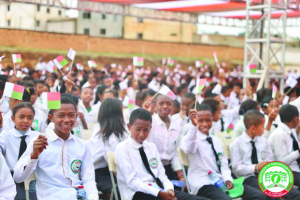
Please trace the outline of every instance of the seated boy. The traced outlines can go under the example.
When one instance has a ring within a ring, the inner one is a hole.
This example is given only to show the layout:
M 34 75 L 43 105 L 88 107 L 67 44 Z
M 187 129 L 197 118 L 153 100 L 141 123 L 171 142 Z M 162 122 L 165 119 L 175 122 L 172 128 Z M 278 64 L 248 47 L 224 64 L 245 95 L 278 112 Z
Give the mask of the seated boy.
M 228 160 L 224 154 L 223 156 L 223 149 L 221 140 L 214 136 L 209 136 L 209 131 L 212 125 L 213 117 L 211 108 L 205 104 L 198 105 L 196 110 L 190 110 L 190 117 L 191 121 L 188 133 L 182 139 L 180 146 L 183 151 L 188 154 L 190 163 L 188 171 L 188 179 L 192 193 L 201 196 L 212 199 L 219 199 L 226 200 L 231 198 L 219 188 L 215 186 L 213 182 L 210 179 L 208 172 L 211 171 L 219 176 L 219 178 L 223 180 L 228 189 L 232 189 L 234 187 L 232 181 L 231 172 L 228 166 Z M 244 192 L 241 198 L 248 199 L 265 199 L 265 194 L 256 192 L 256 190 L 244 184 Z
M 278 125 L 278 127 L 273 131 L 268 140 L 270 145 L 271 145 L 275 160 L 281 161 L 288 165 L 292 170 L 294 174 L 294 185 L 300 187 L 300 170 L 299 166 L 300 162 L 300 156 L 299 143 L 297 137 L 300 131 L 299 120 L 299 113 L 298 108 L 290 104 L 286 104 L 280 108 L 279 114 L 281 121 Z
M 160 199 L 167 200 L 179 199 L 188 200 L 205 199 L 199 197 L 193 196 L 189 194 L 180 192 L 174 190 L 172 183 L 167 177 L 157 149 L 155 144 L 145 141 L 149 134 L 151 129 L 152 118 L 150 112 L 140 108 L 133 111 L 131 114 L 128 128 L 131 132 L 131 137 L 119 144 L 116 149 L 116 153 L 115 162 L 117 166 L 117 174 L 118 186 L 123 200 L 156 200 Z
M 257 190 L 257 192 L 262 192 L 259 187 L 257 180 L 258 173 L 263 167 L 266 163 L 273 161 L 273 156 L 272 152 L 271 147 L 265 137 L 261 137 L 264 132 L 264 127 L 265 119 L 263 114 L 256 110 L 250 110 L 245 113 L 244 122 L 247 130 L 240 135 L 230 146 L 230 151 L 233 173 L 238 177 L 245 177 L 244 184 L 248 185 Z M 299 191 L 294 188 L 285 196 L 285 199 L 299 199 L 300 195 Z

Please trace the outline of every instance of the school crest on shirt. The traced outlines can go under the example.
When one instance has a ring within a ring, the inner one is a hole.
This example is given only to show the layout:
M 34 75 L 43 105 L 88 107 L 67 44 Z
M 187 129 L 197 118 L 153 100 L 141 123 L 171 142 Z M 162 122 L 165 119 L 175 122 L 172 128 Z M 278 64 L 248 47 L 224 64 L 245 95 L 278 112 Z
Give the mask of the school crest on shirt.
M 264 149 L 263 151 L 261 151 L 260 155 L 262 160 L 265 161 L 266 159 L 266 154 Z
M 217 160 L 218 164 L 219 165 L 221 166 L 221 162 L 223 154 L 220 152 L 218 152 L 218 162 Z
M 38 131 L 38 120 L 34 120 L 32 124 L 32 127 L 34 131 Z
M 149 160 L 149 164 L 152 169 L 156 169 L 158 166 L 158 160 L 154 157 Z
M 71 169 L 74 174 L 78 174 L 79 173 L 82 162 L 81 160 L 78 159 L 74 160 L 71 164 Z

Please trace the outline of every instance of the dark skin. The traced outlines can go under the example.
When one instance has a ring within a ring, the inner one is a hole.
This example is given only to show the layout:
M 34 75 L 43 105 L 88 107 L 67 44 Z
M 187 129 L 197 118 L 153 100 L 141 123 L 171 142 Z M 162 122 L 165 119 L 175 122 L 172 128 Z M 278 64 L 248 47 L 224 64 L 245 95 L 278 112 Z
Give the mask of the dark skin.
M 189 116 L 194 126 L 197 126 L 199 131 L 208 136 L 209 136 L 209 131 L 212 126 L 213 116 L 211 112 L 207 110 L 198 111 L 195 109 L 190 110 Z M 225 180 L 225 185 L 226 185 L 228 190 L 233 188 L 233 184 L 231 181 L 227 180 L 226 182 Z
M 34 118 L 34 112 L 29 108 L 25 107 L 20 109 L 14 114 L 16 115 L 12 116 L 11 115 L 12 120 L 15 124 L 17 130 L 23 131 L 27 131 L 31 126 L 33 122 Z
M 128 122 L 127 126 L 131 133 L 131 137 L 138 143 L 142 144 L 144 140 L 146 140 L 151 130 L 151 121 L 148 121 L 140 119 L 136 119 L 132 125 L 131 126 Z M 158 194 L 158 198 L 162 200 L 177 200 L 177 198 L 176 198 L 173 190 L 169 190 L 166 192 L 160 191 Z

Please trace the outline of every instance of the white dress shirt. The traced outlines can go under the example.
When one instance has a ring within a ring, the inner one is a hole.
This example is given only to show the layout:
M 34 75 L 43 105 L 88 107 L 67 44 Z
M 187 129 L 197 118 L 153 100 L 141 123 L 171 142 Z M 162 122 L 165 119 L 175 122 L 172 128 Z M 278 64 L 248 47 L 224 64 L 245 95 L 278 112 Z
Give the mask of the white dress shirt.
M 170 182 L 165 174 L 165 170 L 162 163 L 160 158 L 160 154 L 154 144 L 146 141 L 140 144 L 130 137 L 119 144 L 116 149 L 115 158 L 115 162 L 117 166 L 117 176 L 118 186 L 120 190 L 121 196 L 123 200 L 131 200 L 136 192 L 140 192 L 152 195 L 157 196 L 160 190 L 157 188 L 151 186 L 147 184 L 155 185 L 155 181 L 149 173 L 145 167 L 140 154 L 139 148 L 143 146 L 146 156 L 149 161 L 149 165 L 155 177 L 158 177 L 162 183 L 165 191 L 170 189 L 174 190 L 173 184 Z
M 96 123 L 95 119 L 94 112 L 92 112 L 92 110 L 89 113 L 87 110 L 82 101 L 81 99 L 78 104 L 78 108 L 79 112 L 83 113 L 84 115 L 84 117 L 86 121 L 86 123 L 93 122 L 91 123 Z M 92 108 L 92 106 L 90 107 Z
M 276 128 L 274 124 L 276 124 L 278 126 L 275 121 L 275 119 L 272 123 L 270 130 L 271 131 L 268 131 L 265 129 L 264 134 L 264 135 L 266 138 L 267 139 L 268 139 L 270 135 Z M 265 120 L 265 122 L 264 129 L 265 127 L 266 129 L 269 119 L 268 115 L 264 114 Z
M 43 110 L 43 105 L 42 98 L 41 97 L 37 97 L 37 98 L 34 104 L 33 105 L 34 108 L 39 108 L 37 109 Z
M 12 177 L 9 169 L 7 165 L 6 164 L 5 160 L 1 153 L 0 154 L 0 200 L 14 200 L 14 199 L 16 195 L 16 187 Z
M 97 122 L 98 120 L 98 114 L 100 109 L 101 103 L 99 100 L 98 102 L 91 107 L 91 111 L 90 111 L 94 118 L 94 122 Z
M 91 137 L 89 140 L 89 148 L 90 148 L 95 169 L 104 168 L 108 166 L 107 161 L 107 153 L 110 152 L 115 152 L 115 150 L 118 144 L 124 140 L 125 140 L 129 133 L 125 132 L 123 137 L 119 138 L 113 133 L 109 138 L 107 141 L 103 141 L 103 137 L 101 136 L 103 135 L 98 132 L 100 131 L 100 126 L 97 126 L 99 129 L 93 129 L 93 132 Z
M 168 130 L 166 124 L 162 121 L 158 114 L 154 114 L 152 117 L 152 128 L 148 137 L 146 140 L 155 144 L 160 154 L 160 158 L 161 158 L 163 164 L 166 165 L 171 164 L 173 171 L 177 171 L 182 169 L 181 166 L 177 152 L 177 149 L 180 136 L 180 128 L 179 124 L 177 124 L 169 118 L 170 122 L 169 128 Z
M 210 136 L 214 145 L 215 150 L 219 156 L 221 163 L 221 174 L 219 171 L 216 159 L 214 153 L 212 149 L 212 145 L 206 141 L 207 136 L 199 131 L 196 126 L 190 123 L 189 128 L 187 135 L 183 136 L 180 144 L 180 148 L 187 154 L 190 162 L 188 170 L 188 180 L 191 187 L 192 194 L 197 194 L 198 190 L 205 185 L 213 185 L 209 177 L 208 172 L 211 171 L 217 174 L 224 182 L 228 180 L 232 182 L 233 180 L 231 176 L 231 172 L 228 166 L 228 160 L 223 152 L 222 141 L 218 138 L 214 136 Z
M 14 180 L 18 183 L 22 182 L 28 178 L 33 171 L 35 171 L 36 181 L 36 190 L 38 199 L 59 199 L 63 200 L 68 199 L 77 199 L 75 187 L 83 185 L 87 195 L 87 199 L 98 200 L 98 194 L 95 181 L 95 174 L 91 154 L 87 144 L 82 140 L 70 134 L 68 139 L 65 141 L 56 135 L 57 134 L 53 131 L 46 133 L 48 145 L 46 149 L 39 155 L 38 159 L 31 159 L 30 155 L 33 150 L 33 139 L 29 144 L 25 152 L 17 163 L 14 169 Z
M 179 114 L 183 111 L 180 111 L 179 113 L 172 115 L 171 119 L 173 119 L 171 120 L 175 122 L 175 123 L 180 125 L 180 129 L 181 128 L 185 125 L 188 124 L 189 118 L 189 117 L 184 114 L 184 119 L 181 118 L 181 114 Z
M 293 134 L 295 139 L 297 140 L 297 135 L 294 128 L 291 130 L 288 126 L 281 122 L 278 126 L 269 137 L 268 141 L 272 148 L 273 153 L 274 155 L 274 159 L 283 162 L 288 165 L 292 170 L 293 171 L 300 172 L 298 164 L 296 160 L 300 157 L 299 151 L 298 150 L 294 151 L 293 146 L 293 140 L 291 136 L 291 132 Z M 300 146 L 298 141 L 297 141 L 299 146 Z
M 238 96 L 233 90 L 230 94 L 230 96 L 227 109 L 231 109 L 239 105 L 240 103 L 239 98 L 238 100 Z
M 9 98 L 5 97 L 2 97 L 0 100 L 1 103 L 2 101 L 1 111 L 2 111 L 4 115 L 10 110 L 9 107 L 9 102 L 8 104 Z
M 252 145 L 250 141 L 252 140 L 249 135 L 245 132 L 243 132 L 241 136 L 240 136 L 230 144 L 230 155 L 232 167 L 233 172 L 238 178 L 243 177 L 247 178 L 251 176 L 256 176 L 254 175 L 255 169 L 255 165 L 257 164 L 252 164 L 251 158 L 252 154 L 252 149 L 253 149 Z M 258 163 L 266 161 L 273 161 L 273 156 L 271 147 L 268 142 L 266 138 L 264 137 L 255 136 L 253 140 L 255 143 L 257 154 Z
M 17 130 L 14 128 L 12 129 L 7 131 L 3 131 L 0 135 L 0 151 L 3 155 L 10 171 L 12 171 L 18 160 L 20 146 L 22 134 Z M 31 131 L 31 129 L 30 129 L 23 135 L 27 135 L 28 136 L 24 139 L 28 145 L 29 143 L 32 139 L 37 137 L 40 133 L 35 131 Z
M 35 112 L 34 120 L 31 127 L 36 131 L 41 132 L 39 133 L 44 133 L 44 120 L 46 121 L 47 118 L 46 117 L 43 111 L 37 108 L 34 108 Z M 11 118 L 12 114 L 12 112 L 10 109 L 7 114 L 4 116 L 3 123 L 3 131 L 5 131 L 13 129 L 15 125 Z M 45 125 L 46 127 L 46 124 Z

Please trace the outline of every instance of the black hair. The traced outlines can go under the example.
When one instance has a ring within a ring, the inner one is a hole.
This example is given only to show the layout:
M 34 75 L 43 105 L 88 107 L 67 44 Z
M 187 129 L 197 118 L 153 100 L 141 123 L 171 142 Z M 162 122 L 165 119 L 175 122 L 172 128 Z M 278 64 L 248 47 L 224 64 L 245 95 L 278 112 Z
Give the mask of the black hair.
M 289 92 L 288 95 L 289 96 L 295 92 L 295 88 L 291 88 L 293 89 L 290 88 L 292 87 L 287 87 L 284 89 L 284 93 L 286 93 L 289 91 Z M 291 90 L 290 92 L 289 90 L 290 90 L 291 89 Z
M 257 106 L 259 105 L 258 102 L 254 101 L 250 99 L 249 99 L 245 101 L 241 104 L 239 111 L 239 115 L 243 115 L 249 110 L 257 110 Z
M 199 104 L 196 106 L 196 110 L 199 111 L 209 111 L 212 115 L 213 113 L 213 112 L 210 106 L 206 104 Z
M 280 109 L 279 114 L 280 118 L 283 123 L 287 122 L 291 122 L 294 118 L 295 117 L 299 116 L 299 112 L 297 108 L 297 107 L 294 106 L 290 104 L 285 104 L 287 105 L 283 105 Z
M 101 128 L 99 132 L 102 136 L 103 137 L 103 141 L 107 141 L 112 134 L 114 134 L 119 138 L 123 137 L 126 130 L 125 128 L 125 124 L 123 115 L 122 104 L 120 100 L 116 98 L 109 98 L 104 100 L 101 104 L 98 116 L 98 124 L 99 122 Z
M 31 81 L 23 81 L 21 84 L 21 86 L 24 86 L 26 88 L 34 88 L 35 86 L 35 84 Z
M 62 95 L 61 98 L 61 105 L 64 104 L 72 104 L 74 107 L 77 114 L 77 106 L 74 101 L 70 98 L 66 97 L 68 96 Z M 48 114 L 53 115 L 53 114 L 55 110 L 60 110 L 58 109 L 50 109 L 48 113 Z M 48 118 L 46 122 L 48 124 L 51 122 L 49 118 Z
M 177 89 L 177 94 L 180 94 L 181 93 L 183 89 L 185 89 L 186 86 L 183 84 L 184 85 L 180 85 Z
M 118 91 L 114 89 L 108 89 L 110 90 L 105 90 L 104 94 L 105 93 L 112 93 L 115 98 L 118 98 Z
M 142 108 L 139 108 L 131 112 L 131 114 L 129 120 L 129 124 L 132 125 L 133 125 L 134 122 L 138 119 L 140 119 L 146 121 L 150 121 L 152 125 L 152 117 L 149 111 L 146 110 Z
M 31 94 L 32 96 L 35 92 L 34 88 L 30 87 L 32 88 L 24 89 L 22 100 L 22 101 L 26 102 L 30 102 L 31 96 Z
M 217 94 L 212 93 L 212 89 L 210 89 L 205 92 L 205 97 L 212 97 L 213 98 L 217 96 Z
M 221 93 L 224 93 L 228 91 L 229 90 L 230 90 L 229 86 L 223 86 L 221 90 Z
M 5 84 L 1 79 L 0 81 L 0 90 L 4 90 L 5 86 Z
M 44 81 L 40 80 L 35 80 L 33 81 L 36 87 L 37 84 L 44 84 Z
M 257 97 L 257 101 L 260 103 L 261 103 L 263 99 L 266 95 L 267 91 L 267 89 L 263 88 L 259 90 L 256 92 Z
M 9 76 L 0 74 L 0 80 L 4 81 L 2 82 L 7 82 L 8 77 Z
M 12 116 L 16 116 L 15 115 L 19 109 L 20 110 L 22 108 L 27 108 L 31 109 L 34 115 L 35 115 L 35 111 L 31 104 L 28 102 L 21 102 L 19 103 L 15 106 L 14 107 L 12 111 Z
M 236 86 L 241 88 L 242 90 L 243 86 L 242 83 L 237 82 L 232 85 L 235 86 Z
M 194 94 L 189 92 L 186 93 L 182 96 L 185 98 L 193 99 L 191 100 L 195 101 L 196 99 L 196 98 Z
M 108 76 L 102 76 L 100 79 L 100 83 L 103 84 L 104 84 L 104 80 L 106 79 L 110 79 L 109 78 Z
M 144 83 L 140 83 L 139 86 L 139 91 L 141 91 L 149 87 L 145 84 Z
M 264 119 L 264 115 L 260 112 L 256 110 L 249 110 L 245 113 L 244 122 L 246 129 L 248 129 L 252 126 L 258 126 L 263 120 Z
M 28 75 L 31 76 L 35 73 L 36 73 L 38 72 L 32 69 L 30 71 L 29 69 Z
M 150 96 L 154 96 L 156 92 L 154 90 L 150 89 L 149 89 L 145 91 L 142 96 L 142 98 L 143 102 L 148 95 Z
M 48 84 L 44 83 L 43 86 L 46 86 L 50 92 L 50 86 Z
M 177 108 L 180 108 L 180 104 L 176 99 L 174 100 L 173 101 L 173 106 Z
M 65 93 L 61 94 L 61 97 L 65 97 L 71 99 L 77 106 L 79 102 L 79 97 L 68 93 Z
M 140 91 L 136 93 L 136 100 L 142 100 L 143 92 Z
M 210 106 L 211 110 L 212 108 L 212 113 L 215 114 L 215 113 L 218 109 L 218 108 L 220 105 L 219 101 L 218 101 L 213 98 L 205 98 L 202 102 L 202 104 L 206 104 L 206 105 Z
M 128 80 L 127 86 L 130 87 L 131 83 L 132 85 L 133 79 L 129 79 L 131 80 Z
M 97 102 L 101 100 L 99 99 L 98 95 L 103 93 L 108 87 L 106 85 L 102 84 L 97 87 L 95 99 L 94 104 L 95 104 L 99 103 Z
M 261 103 L 261 108 L 267 108 L 271 100 L 273 99 L 272 96 L 268 96 L 264 97 Z

